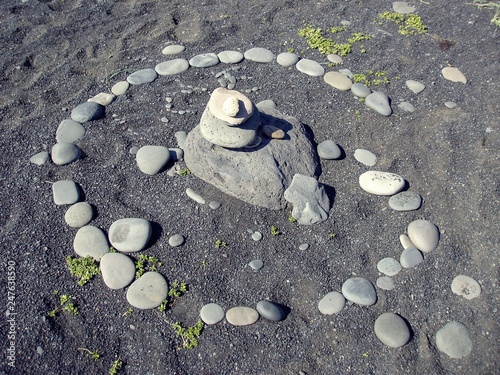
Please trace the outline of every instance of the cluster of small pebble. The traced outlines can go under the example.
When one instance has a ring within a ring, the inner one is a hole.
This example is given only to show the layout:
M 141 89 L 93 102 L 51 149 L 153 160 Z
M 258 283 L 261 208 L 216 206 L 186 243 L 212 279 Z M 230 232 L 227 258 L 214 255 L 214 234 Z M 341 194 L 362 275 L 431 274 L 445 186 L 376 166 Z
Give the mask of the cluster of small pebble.
M 89 224 L 93 218 L 93 207 L 86 202 L 80 202 L 81 189 L 73 180 L 63 180 L 52 183 L 53 198 L 56 205 L 71 205 L 64 216 L 68 226 L 79 228 L 74 238 L 74 250 L 80 256 L 91 256 L 99 262 L 104 282 L 110 289 L 121 289 L 127 287 L 127 300 L 132 306 L 142 309 L 156 308 L 167 298 L 168 286 L 164 277 L 158 272 L 147 272 L 134 282 L 135 265 L 132 259 L 123 253 L 142 251 L 148 242 L 151 234 L 151 223 L 142 218 L 123 218 L 113 223 L 106 234 L 100 229 Z M 116 82 L 111 89 L 111 93 L 101 93 L 74 108 L 71 112 L 71 118 L 62 121 L 56 131 L 56 143 L 52 148 L 50 155 L 54 164 L 62 166 L 73 162 L 81 157 L 81 150 L 73 143 L 85 136 L 84 123 L 101 118 L 105 115 L 105 107 L 133 86 L 151 83 L 160 76 L 177 75 L 191 68 L 206 68 L 219 64 L 237 64 L 244 60 L 260 63 L 271 63 L 275 58 L 273 53 L 266 48 L 254 47 L 245 52 L 233 51 L 200 54 L 188 59 L 175 58 L 157 64 L 154 69 L 143 69 L 130 74 L 125 81 Z M 401 241 L 404 249 L 399 260 L 384 257 L 377 265 L 378 270 L 385 275 L 379 278 L 376 284 L 380 289 L 391 290 L 394 286 L 393 277 L 404 268 L 411 268 L 423 261 L 422 252 L 428 253 L 436 248 L 439 238 L 438 228 L 427 220 L 416 220 L 408 225 L 408 236 L 402 234 Z M 324 82 L 341 91 L 350 90 L 356 97 L 365 98 L 366 105 L 382 115 L 389 116 L 392 112 L 388 96 L 380 91 L 371 92 L 369 88 L 359 83 L 353 83 L 347 70 L 325 73 L 322 65 L 316 61 L 300 58 L 296 54 L 285 52 L 276 57 L 277 63 L 285 67 L 294 65 L 300 72 L 312 76 L 324 76 Z M 389 206 L 396 211 L 417 210 L 421 205 L 422 199 L 418 193 L 407 191 L 401 193 L 406 181 L 400 176 L 392 173 L 377 171 L 367 171 L 358 178 L 362 189 L 371 194 L 390 196 Z M 236 306 L 225 312 L 219 304 L 210 303 L 202 307 L 200 315 L 205 324 L 215 324 L 225 317 L 228 322 L 236 326 L 254 324 L 260 316 L 272 321 L 279 321 L 286 318 L 285 310 L 280 304 L 270 301 L 259 301 L 255 308 Z M 346 299 L 363 306 L 373 305 L 377 300 L 376 289 L 370 281 L 360 276 L 345 281 L 342 287 L 342 293 L 332 292 L 323 297 L 317 306 L 322 314 L 336 314 L 344 308 Z M 153 175 L 162 171 L 169 161 L 182 159 L 182 150 L 186 132 L 179 132 L 175 134 L 179 148 L 170 149 L 163 146 L 147 145 L 135 150 L 137 165 L 142 172 Z M 400 316 L 388 311 L 377 318 L 374 327 L 375 335 L 387 346 L 400 347 L 410 341 L 410 331 L 408 322 Z M 436 341 L 438 348 L 452 357 L 461 357 L 470 353 L 472 345 L 467 328 L 458 322 L 451 322 L 437 332 Z M 461 275 L 453 280 L 452 291 L 469 299 L 479 296 L 480 286 L 474 279 Z M 341 154 L 340 148 L 331 139 L 318 144 L 317 153 L 323 159 L 338 159 Z M 236 86 L 237 80 L 234 74 L 238 69 L 234 66 L 215 74 L 221 86 L 232 89 Z M 354 155 L 355 159 L 368 166 L 375 166 L 377 157 L 367 150 L 358 149 Z M 467 82 L 462 73 L 457 68 L 445 68 L 442 72 L 444 78 L 456 82 Z M 35 155 L 30 159 L 33 164 L 42 165 L 48 160 L 49 153 L 45 151 Z M 179 45 L 169 45 L 161 52 L 169 56 L 183 52 L 185 48 Z M 415 93 L 422 91 L 426 86 L 410 79 L 405 85 Z M 205 204 L 205 199 L 192 190 L 187 188 L 186 195 L 200 204 Z M 177 234 L 169 238 L 170 246 L 181 246 L 184 242 L 184 236 Z M 254 260 L 248 266 L 258 271 L 263 265 L 262 260 Z M 257 242 L 262 239 L 262 233 L 253 232 L 251 238 Z M 411 104 L 400 104 L 402 110 L 412 110 Z M 220 202 L 210 202 L 209 206 L 213 209 L 220 207 Z M 331 55 L 328 60 L 341 62 L 340 57 Z M 110 253 L 109 243 L 120 252 Z M 305 251 L 310 245 L 302 243 L 299 248 Z M 167 97 L 167 110 L 172 110 L 168 105 L 172 100 Z M 454 103 L 447 102 L 445 106 L 453 107 Z M 259 87 L 255 87 L 247 90 L 256 91 Z

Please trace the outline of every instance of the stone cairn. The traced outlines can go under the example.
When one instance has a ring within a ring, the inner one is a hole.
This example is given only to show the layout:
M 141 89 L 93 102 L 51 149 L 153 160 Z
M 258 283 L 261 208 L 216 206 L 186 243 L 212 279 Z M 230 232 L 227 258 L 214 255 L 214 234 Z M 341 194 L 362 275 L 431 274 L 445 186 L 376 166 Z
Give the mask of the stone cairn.
M 228 194 L 256 206 L 274 209 L 284 209 L 289 201 L 294 205 L 292 215 L 300 224 L 311 224 L 327 220 L 330 202 L 323 188 L 316 180 L 320 172 L 319 160 L 309 132 L 296 118 L 284 115 L 270 106 L 256 106 L 244 95 L 238 91 L 219 88 L 214 90 L 197 126 L 187 136 L 184 149 L 186 164 L 193 174 Z

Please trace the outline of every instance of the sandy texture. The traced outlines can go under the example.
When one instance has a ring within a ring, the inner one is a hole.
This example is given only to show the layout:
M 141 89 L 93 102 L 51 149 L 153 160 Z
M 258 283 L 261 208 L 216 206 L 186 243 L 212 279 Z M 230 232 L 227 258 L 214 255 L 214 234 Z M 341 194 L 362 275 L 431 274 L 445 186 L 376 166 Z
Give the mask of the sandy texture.
M 0 306 L 6 311 L 8 295 L 8 263 L 15 262 L 16 368 L 8 366 L 6 339 L 0 352 L 0 372 L 11 374 L 106 374 L 115 358 L 124 360 L 123 374 L 299 374 L 394 374 L 491 374 L 498 370 L 498 297 L 499 121 L 500 85 L 498 33 L 489 23 L 493 11 L 480 10 L 464 1 L 412 1 L 430 31 L 428 35 L 403 37 L 392 24 L 379 25 L 373 22 L 379 12 L 393 10 L 391 1 L 252 1 L 54 0 L 2 0 L 0 7 L 0 117 L 1 187 L 0 248 L 3 269 L 0 275 Z M 129 148 L 150 144 L 176 147 L 174 132 L 195 127 L 224 65 L 203 69 L 192 68 L 178 76 L 161 77 L 149 85 L 133 87 L 108 107 L 104 119 L 85 124 L 87 135 L 77 143 L 85 157 L 67 166 L 29 164 L 29 157 L 54 145 L 57 126 L 76 106 L 127 77 L 126 72 L 152 67 L 168 58 L 160 53 L 168 43 L 182 43 L 187 49 L 177 57 L 190 58 L 200 53 L 265 47 L 277 54 L 292 47 L 303 57 L 327 64 L 326 57 L 307 49 L 304 40 L 296 35 L 304 19 L 320 27 L 339 26 L 342 19 L 352 21 L 351 30 L 372 34 L 362 55 L 357 48 L 342 64 L 355 72 L 386 70 L 392 84 L 380 88 L 390 96 L 395 113 L 389 117 L 380 116 L 347 93 L 334 90 L 319 77 L 309 77 L 291 67 L 242 61 L 237 77 L 245 75 L 253 79 L 238 80 L 236 89 L 261 88 L 248 96 L 254 102 L 272 98 L 281 112 L 298 118 L 312 129 L 316 142 L 333 139 L 346 151 L 343 160 L 323 162 L 321 178 L 333 203 L 328 221 L 309 227 L 287 222 L 291 207 L 284 211 L 261 210 L 226 195 L 192 175 L 169 177 L 165 172 L 152 177 L 139 172 Z M 189 284 L 189 290 L 164 316 L 168 321 L 194 325 L 204 304 L 216 301 L 226 310 L 237 305 L 253 307 L 262 299 L 270 299 L 289 308 L 287 319 L 279 323 L 262 320 L 248 327 L 233 327 L 225 321 L 205 328 L 195 350 L 184 350 L 180 339 L 154 311 L 135 311 L 127 317 L 126 291 L 108 289 L 100 276 L 82 288 L 68 271 L 64 257 L 74 254 L 72 245 L 76 230 L 64 224 L 65 208 L 53 205 L 51 182 L 72 178 L 81 186 L 85 200 L 95 207 L 96 216 L 91 224 L 107 231 L 112 222 L 124 217 L 141 217 L 153 222 L 153 237 L 144 253 L 157 256 L 163 263 L 159 270 L 171 284 L 175 279 Z M 402 253 L 399 237 L 411 221 L 424 218 L 438 225 L 441 237 L 437 250 L 425 255 L 424 262 L 395 276 L 395 290 L 378 290 L 378 303 L 367 308 L 349 304 L 339 314 L 322 316 L 316 306 L 327 292 L 340 291 L 343 282 L 354 274 L 375 282 L 379 274 L 375 265 L 380 259 Z M 387 198 L 366 194 L 358 185 L 358 176 L 369 169 L 356 161 L 352 153 L 362 147 L 378 156 L 376 169 L 399 174 L 425 199 L 420 210 L 412 212 L 395 212 L 388 207 Z M 455 360 L 436 350 L 435 333 L 449 321 L 459 321 L 469 328 L 473 345 L 471 355 Z M 411 342 L 399 349 L 385 347 L 372 332 L 375 319 L 385 311 L 402 315 L 411 325 Z M 478 280 L 482 290 L 480 298 L 469 301 L 451 292 L 451 280 L 462 273 Z M 81 314 L 45 317 L 55 306 L 54 289 L 73 296 Z M 193 201 L 184 194 L 189 186 L 209 201 L 220 200 L 223 207 L 214 211 Z M 440 71 L 448 65 L 460 68 L 467 78 L 467 85 L 444 80 Z M 196 110 L 194 114 L 176 115 L 165 111 L 165 96 L 173 97 L 174 108 Z M 414 95 L 404 84 L 410 78 L 426 84 L 426 90 Z M 167 239 L 176 232 L 187 236 L 184 246 L 171 249 Z M 396 105 L 405 99 L 417 108 L 412 114 L 400 112 Z M 181 93 L 182 84 L 208 88 L 206 92 Z M 253 259 L 263 259 L 264 267 L 257 272 L 245 265 Z M 246 229 L 259 230 L 265 235 L 261 242 L 252 241 Z M 78 348 L 101 351 L 102 357 L 95 362 Z M 6 338 L 10 325 L 5 316 L 0 325 L 1 336 Z M 445 100 L 458 103 L 454 110 L 444 107 Z M 227 242 L 228 246 L 215 249 L 215 239 Z M 277 237 L 270 234 L 272 224 L 283 233 Z M 300 252 L 298 245 L 309 242 L 310 248 Z

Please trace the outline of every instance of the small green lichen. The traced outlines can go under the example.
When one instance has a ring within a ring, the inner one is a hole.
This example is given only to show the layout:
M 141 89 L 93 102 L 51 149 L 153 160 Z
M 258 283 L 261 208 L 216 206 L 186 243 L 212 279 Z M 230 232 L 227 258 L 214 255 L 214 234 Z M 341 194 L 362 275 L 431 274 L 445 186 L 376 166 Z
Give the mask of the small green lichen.
M 123 363 L 121 359 L 119 358 L 114 361 L 113 362 L 109 371 L 109 375 L 116 375 L 122 369 L 123 365 Z
M 72 301 L 71 303 L 72 297 L 66 294 L 64 294 L 60 296 L 59 301 L 59 306 L 58 306 L 54 309 L 48 313 L 48 317 L 56 317 L 57 313 L 61 311 L 69 314 L 74 316 L 78 314 L 78 309 Z M 58 291 L 54 291 L 54 295 L 58 295 Z
M 185 176 L 191 174 L 191 172 L 187 167 L 185 168 L 184 168 L 178 171 L 178 174 L 182 176 Z
M 79 348 L 77 349 L 83 351 L 94 360 L 97 360 L 101 358 L 101 354 L 96 350 L 97 351 L 92 351 L 86 348 Z
M 99 266 L 95 260 L 90 256 L 82 258 L 75 258 L 67 255 L 66 260 L 71 275 L 75 276 L 79 278 L 78 284 L 82 286 L 88 282 L 95 276 L 101 274 Z
M 289 222 L 292 223 L 296 223 L 297 221 L 296 217 L 295 219 L 291 214 L 288 219 Z
M 403 35 L 412 35 L 416 34 L 416 33 L 420 35 L 428 33 L 428 28 L 424 25 L 422 20 L 420 16 L 413 13 L 405 15 L 397 13 L 384 12 L 379 14 L 379 18 L 385 20 L 395 22 L 398 26 L 398 32 Z
M 146 271 L 153 272 L 157 270 L 157 267 L 160 267 L 162 263 L 158 261 L 156 257 L 143 254 L 140 254 L 139 259 L 135 262 L 136 268 L 136 273 L 135 278 L 137 279 L 141 277 Z
M 177 335 L 181 337 L 183 341 L 183 347 L 189 350 L 196 348 L 199 345 L 198 338 L 200 336 L 205 324 L 201 319 L 196 324 L 190 327 L 184 327 L 178 322 L 172 323 L 172 327 Z
M 277 227 L 273 225 L 270 229 L 271 233 L 273 236 L 277 236 L 281 234 L 280 230 Z
M 215 247 L 216 249 L 220 249 L 222 247 L 226 247 L 227 245 L 227 243 L 221 240 L 217 239 L 215 242 Z

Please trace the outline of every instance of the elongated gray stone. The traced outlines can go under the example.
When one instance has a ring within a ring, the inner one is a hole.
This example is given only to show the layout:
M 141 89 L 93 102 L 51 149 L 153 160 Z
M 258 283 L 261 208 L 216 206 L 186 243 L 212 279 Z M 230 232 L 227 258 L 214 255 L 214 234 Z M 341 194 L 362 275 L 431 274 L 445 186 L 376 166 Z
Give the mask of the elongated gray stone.
M 258 302 L 256 308 L 259 314 L 264 318 L 271 321 L 281 321 L 286 318 L 286 314 L 280 305 L 271 301 L 263 300 Z
M 358 277 L 354 277 L 356 278 L 351 278 L 345 281 L 342 286 L 342 293 L 346 299 L 362 306 L 369 306 L 375 304 L 377 300 L 377 294 L 375 288 L 372 283 L 368 280 L 364 278 Z
M 324 69 L 320 64 L 313 60 L 307 59 L 302 59 L 297 62 L 296 67 L 299 71 L 310 76 L 322 76 L 324 73 Z
M 388 96 L 384 93 L 379 91 L 375 91 L 370 94 L 366 97 L 365 102 L 366 106 L 374 110 L 378 113 L 384 116 L 389 116 L 392 114 L 392 110 L 390 104 Z
M 79 123 L 84 123 L 90 121 L 99 119 L 105 116 L 105 110 L 103 106 L 95 102 L 86 102 L 81 104 L 80 104 L 74 108 L 71 112 L 71 119 Z
M 375 165 L 377 162 L 377 157 L 371 152 L 367 150 L 361 149 L 356 149 L 354 155 L 355 159 L 359 162 L 365 165 L 370 167 Z
M 147 69 L 143 69 L 135 72 L 131 74 L 127 77 L 127 82 L 133 85 L 137 85 L 149 83 L 153 82 L 157 78 L 158 74 L 157 73 L 154 69 L 148 68 Z
M 59 125 L 56 131 L 56 139 L 58 143 L 72 143 L 84 137 L 86 131 L 84 127 L 80 123 L 70 119 L 64 119 Z
M 131 258 L 124 254 L 118 253 L 107 253 L 100 259 L 100 269 L 105 284 L 111 289 L 122 289 L 129 285 L 134 279 L 136 271 L 135 265 Z
M 235 64 L 240 62 L 244 60 L 244 56 L 241 52 L 237 51 L 226 50 L 219 53 L 217 55 L 219 59 L 222 63 L 229 64 Z
M 51 156 L 52 160 L 55 164 L 60 166 L 69 164 L 79 159 L 81 155 L 81 150 L 77 146 L 72 143 L 68 143 L 64 142 L 65 143 L 57 143 L 52 147 L 51 152 Z
M 340 72 L 330 71 L 331 72 L 327 72 L 324 76 L 324 81 L 331 86 L 339 90 L 343 91 L 347 91 L 352 87 L 353 83 L 349 77 L 344 74 Z
M 98 262 L 105 254 L 109 253 L 109 245 L 105 234 L 102 230 L 98 228 L 93 226 L 88 225 L 79 229 L 76 234 L 73 243 L 74 249 L 77 254 L 82 257 L 90 256 Z
M 376 320 L 374 326 L 374 331 L 378 339 L 384 344 L 393 348 L 397 348 L 405 345 L 410 340 L 410 331 L 406 322 L 400 315 L 389 312 L 380 315 Z
M 128 89 L 130 85 L 129 82 L 125 81 L 119 81 L 112 86 L 111 91 L 114 95 L 119 96 L 124 94 Z
M 420 208 L 422 202 L 422 198 L 418 193 L 410 191 L 405 191 L 397 194 L 393 196 L 389 199 L 389 205 L 393 210 L 398 211 L 407 211 L 416 210 Z
M 259 317 L 259 313 L 255 309 L 248 307 L 241 306 L 237 306 L 230 309 L 226 312 L 226 320 L 231 324 L 235 326 L 241 326 L 250 325 L 256 322 Z
M 284 191 L 284 198 L 289 202 L 293 204 L 292 216 L 296 219 L 298 223 L 305 225 L 309 225 L 325 221 L 328 217 L 330 202 L 323 186 L 319 184 L 317 180 L 313 177 L 298 174 L 294 174 L 291 185 Z
M 354 95 L 361 98 L 366 98 L 371 92 L 371 90 L 363 84 L 359 83 L 353 83 L 350 88 L 351 91 L 353 95 Z
M 189 69 L 189 62 L 185 59 L 173 59 L 160 63 L 155 66 L 155 71 L 160 75 L 165 76 L 179 74 Z
M 176 45 L 171 45 L 167 46 L 162 50 L 162 54 L 167 55 L 175 55 L 181 53 L 185 50 L 185 46 L 181 45 L 178 45 L 174 44 Z
M 139 218 L 124 218 L 113 222 L 109 229 L 109 240 L 113 247 L 118 250 L 124 252 L 134 252 L 143 250 L 149 241 L 152 231 L 151 223 L 145 219 Z
M 264 48 L 259 47 L 255 47 L 246 51 L 244 54 L 245 59 L 256 62 L 263 63 L 268 63 L 273 61 L 274 57 L 273 53 L 269 50 Z
M 78 186 L 74 181 L 70 180 L 60 180 L 52 184 L 52 188 L 54 203 L 57 205 L 70 205 L 76 203 L 80 199 L 80 194 Z
M 322 159 L 328 159 L 326 160 L 336 159 L 340 158 L 341 154 L 341 150 L 339 146 L 332 140 L 325 140 L 318 144 L 317 149 L 318 156 Z
M 131 284 L 127 291 L 126 297 L 128 302 L 133 306 L 140 309 L 152 309 L 158 307 L 167 298 L 168 292 L 168 286 L 164 277 L 160 274 L 156 272 L 147 272 Z
M 205 54 L 200 54 L 193 57 L 189 60 L 189 64 L 194 67 L 200 68 L 204 68 L 213 66 L 218 64 L 219 63 L 219 59 L 215 53 L 203 53 Z
M 383 195 L 387 196 L 395 194 L 399 192 L 403 188 L 405 184 L 405 180 L 400 176 L 396 174 L 388 172 L 374 171 L 368 171 L 359 176 L 359 183 L 362 189 L 369 193 L 379 195 Z

